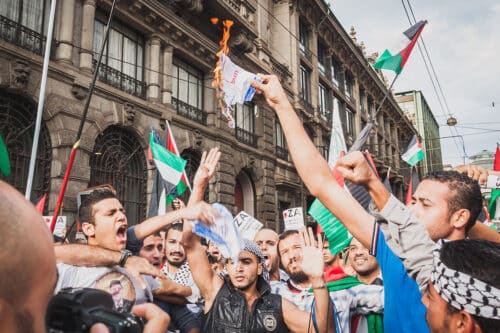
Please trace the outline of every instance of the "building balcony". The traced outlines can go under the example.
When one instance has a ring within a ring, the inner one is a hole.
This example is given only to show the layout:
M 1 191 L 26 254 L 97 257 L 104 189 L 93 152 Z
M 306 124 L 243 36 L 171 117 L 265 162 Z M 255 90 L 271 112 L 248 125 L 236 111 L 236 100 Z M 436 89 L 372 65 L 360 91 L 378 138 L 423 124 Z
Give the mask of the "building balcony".
M 4 40 L 20 47 L 36 54 L 43 56 L 45 51 L 45 46 L 46 38 L 41 34 L 5 17 L 0 15 L 0 39 Z M 53 41 L 53 45 L 55 44 Z
M 314 109 L 311 103 L 303 98 L 301 98 L 301 102 L 303 106 L 305 111 L 310 114 L 314 114 Z
M 257 146 L 257 136 L 253 133 L 238 127 L 236 127 L 236 136 L 237 140 L 245 144 L 255 147 Z
M 143 99 L 147 98 L 146 97 L 146 83 L 142 81 L 136 79 L 122 72 L 104 64 L 100 64 L 99 68 L 99 72 L 98 76 L 99 80 L 123 91 Z M 95 68 L 97 64 L 97 60 L 93 59 L 93 68 Z
M 172 98 L 172 104 L 177 113 L 182 116 L 199 123 L 205 125 L 207 124 L 207 113 L 204 111 L 188 104 L 173 97 Z

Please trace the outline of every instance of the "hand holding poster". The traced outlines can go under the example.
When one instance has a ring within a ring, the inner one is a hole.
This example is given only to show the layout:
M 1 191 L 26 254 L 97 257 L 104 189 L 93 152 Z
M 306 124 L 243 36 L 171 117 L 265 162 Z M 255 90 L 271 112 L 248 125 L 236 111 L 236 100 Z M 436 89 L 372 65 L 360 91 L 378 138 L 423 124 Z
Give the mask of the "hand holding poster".
M 291 208 L 283 211 L 283 215 L 285 227 L 285 230 L 300 230 L 304 228 L 305 227 L 303 215 L 303 211 L 302 207 L 297 207 L 295 208 Z
M 253 240 L 256 234 L 263 226 L 263 224 L 250 215 L 244 211 L 242 211 L 235 216 L 234 220 L 240 232 L 242 238 L 247 238 L 245 239 Z
M 214 219 L 215 224 L 209 225 L 198 221 L 193 223 L 193 230 L 192 232 L 198 235 L 216 243 L 225 258 L 231 258 L 236 261 L 239 254 L 243 247 L 243 242 L 236 225 L 230 212 L 222 205 L 218 203 L 215 203 L 211 205 L 219 212 L 220 217 Z

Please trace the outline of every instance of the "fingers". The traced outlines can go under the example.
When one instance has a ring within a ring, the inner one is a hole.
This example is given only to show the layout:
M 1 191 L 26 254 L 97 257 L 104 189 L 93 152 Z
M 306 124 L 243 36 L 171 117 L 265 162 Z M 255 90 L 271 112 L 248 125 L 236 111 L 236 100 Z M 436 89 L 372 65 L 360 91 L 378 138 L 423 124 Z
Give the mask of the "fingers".
M 164 332 L 167 330 L 168 325 L 170 321 L 170 318 L 167 313 L 166 313 L 153 303 L 145 303 L 143 304 L 134 306 L 132 309 L 132 313 L 142 318 L 146 319 L 147 323 L 144 328 L 143 333 Z
M 200 160 L 200 165 L 204 164 L 207 156 L 207 152 L 205 151 L 203 151 L 202 156 Z
M 89 333 L 108 333 L 110 332 L 108 328 L 105 324 L 101 323 L 93 324 L 90 330 Z

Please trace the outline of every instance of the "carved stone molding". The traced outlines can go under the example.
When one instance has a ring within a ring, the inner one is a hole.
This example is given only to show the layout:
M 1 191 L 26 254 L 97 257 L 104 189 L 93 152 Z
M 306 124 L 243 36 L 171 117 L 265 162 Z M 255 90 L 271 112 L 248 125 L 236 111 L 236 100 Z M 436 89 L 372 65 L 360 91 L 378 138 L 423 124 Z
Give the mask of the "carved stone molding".
M 193 13 L 194 14 L 198 14 L 202 12 L 203 10 L 203 4 L 201 0 L 170 0 L 172 3 L 185 10 Z
M 245 53 L 249 53 L 253 51 L 254 46 L 253 42 L 244 31 L 241 30 L 235 33 L 231 39 L 230 46 L 233 51 Z
M 133 125 L 136 117 L 136 113 L 137 111 L 134 105 L 130 103 L 126 102 L 123 105 L 124 119 L 124 123 L 127 125 Z
M 71 90 L 72 94 L 74 95 L 76 99 L 81 100 L 85 99 L 87 95 L 88 91 L 88 87 L 85 86 L 77 81 L 76 81 L 74 82 L 73 82 Z
M 31 73 L 31 68 L 28 62 L 19 59 L 12 63 L 11 80 L 11 87 L 17 89 L 26 90 L 29 82 L 29 78 Z

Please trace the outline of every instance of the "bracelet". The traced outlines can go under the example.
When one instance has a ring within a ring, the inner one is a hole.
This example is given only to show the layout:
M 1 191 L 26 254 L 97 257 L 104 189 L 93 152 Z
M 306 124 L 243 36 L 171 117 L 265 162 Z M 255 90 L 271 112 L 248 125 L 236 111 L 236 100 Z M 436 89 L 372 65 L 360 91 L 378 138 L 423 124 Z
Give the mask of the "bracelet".
M 323 282 L 321 285 L 317 286 L 312 286 L 313 291 L 314 290 L 321 289 L 326 289 L 326 284 Z
M 124 250 L 121 250 L 121 256 L 119 260 L 118 264 L 120 267 L 124 267 L 128 258 L 131 256 L 132 256 L 132 252 L 126 249 L 122 249 Z

